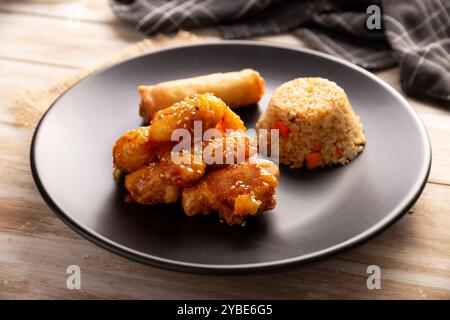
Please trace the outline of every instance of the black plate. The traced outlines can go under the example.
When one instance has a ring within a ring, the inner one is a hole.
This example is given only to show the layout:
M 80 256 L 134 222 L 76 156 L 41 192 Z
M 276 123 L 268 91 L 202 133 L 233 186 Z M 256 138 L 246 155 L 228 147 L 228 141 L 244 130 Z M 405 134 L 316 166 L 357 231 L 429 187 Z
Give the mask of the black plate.
M 45 200 L 66 223 L 86 237 L 109 250 L 146 263 L 178 270 L 210 272 L 253 271 L 306 262 L 327 256 L 365 241 L 385 229 L 403 214 L 417 200 L 427 180 L 431 159 L 431 152 L 427 133 L 417 115 L 400 94 L 368 72 L 344 61 L 321 53 L 282 46 L 240 41 L 186 46 L 159 51 L 120 63 L 83 80 L 58 99 L 42 119 L 35 133 L 31 149 L 31 165 L 35 181 Z M 143 124 L 136 111 L 139 100 L 136 87 L 141 84 L 153 84 L 158 82 L 216 72 L 237 70 L 250 67 L 258 70 L 266 80 L 266 93 L 259 105 L 238 110 L 248 127 L 253 127 L 274 89 L 284 82 L 297 77 L 318 76 L 334 80 L 345 90 L 356 113 L 361 117 L 365 130 L 367 145 L 363 153 L 346 166 L 314 171 L 296 170 L 281 167 L 282 176 L 277 192 L 278 205 L 275 209 L 249 221 L 246 227 L 231 227 L 219 223 L 215 215 L 191 218 L 184 216 L 179 205 L 149 207 L 125 204 L 123 188 L 113 180 L 111 146 L 123 132 Z

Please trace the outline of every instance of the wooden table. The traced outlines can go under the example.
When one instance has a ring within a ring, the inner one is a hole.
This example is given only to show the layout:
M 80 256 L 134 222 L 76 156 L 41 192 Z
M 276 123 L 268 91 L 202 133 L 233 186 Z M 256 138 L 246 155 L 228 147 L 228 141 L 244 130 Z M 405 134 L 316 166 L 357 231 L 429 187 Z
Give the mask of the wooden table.
M 411 212 L 378 237 L 355 249 L 328 260 L 304 268 L 300 267 L 277 273 L 240 276 L 203 276 L 166 271 L 137 263 L 108 252 L 81 237 L 69 228 L 45 205 L 31 177 L 29 165 L 29 149 L 31 132 L 15 124 L 11 111 L 16 93 L 24 89 L 43 88 L 76 71 L 96 63 L 143 37 L 131 28 L 119 22 L 114 16 L 105 0 L 79 1 L 64 1 L 58 4 L 2 0 L 0 4 L 0 280 L 0 298 L 181 298 L 418 298 L 450 298 L 450 115 L 448 110 L 414 100 L 408 99 L 425 123 L 432 141 L 433 163 L 429 181 L 421 197 Z M 82 290 L 66 289 L 66 268 L 70 265 L 80 265 L 82 273 Z M 366 267 L 373 264 L 380 266 L 382 271 L 382 290 L 368 290 Z M 398 69 L 375 73 L 399 91 Z M 259 38 L 265 40 L 302 44 L 299 40 L 289 35 Z

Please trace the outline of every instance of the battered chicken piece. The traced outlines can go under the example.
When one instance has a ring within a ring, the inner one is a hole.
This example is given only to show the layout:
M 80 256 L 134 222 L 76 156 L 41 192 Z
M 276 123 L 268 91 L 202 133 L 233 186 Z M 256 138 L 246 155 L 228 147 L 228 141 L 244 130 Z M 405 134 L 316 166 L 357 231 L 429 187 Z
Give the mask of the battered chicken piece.
M 221 130 L 229 129 L 238 130 L 245 130 L 245 126 L 238 116 L 220 99 L 211 94 L 207 93 L 205 94 L 200 94 L 188 97 L 181 101 L 176 103 L 170 107 L 158 111 L 153 117 L 149 131 L 150 138 L 155 141 L 170 141 L 172 133 L 175 129 L 183 128 L 188 130 L 193 134 L 194 126 L 194 121 L 202 121 L 202 133 L 208 129 L 219 126 Z
M 173 146 L 175 142 L 154 142 L 150 140 L 149 133 L 149 127 L 141 127 L 128 131 L 116 141 L 113 147 L 113 159 L 115 168 L 127 173 L 134 171 L 151 162 L 158 160 L 160 155 L 170 150 Z
M 207 214 L 213 210 L 218 211 L 220 219 L 226 221 L 229 225 L 242 224 L 247 216 L 254 216 L 261 212 L 273 209 L 277 203 L 274 196 L 278 182 L 279 172 L 277 165 L 270 161 L 257 159 L 230 166 L 220 170 L 214 171 L 206 175 L 203 179 L 193 186 L 185 188 L 182 192 L 182 204 L 186 215 L 191 216 L 202 214 Z
M 113 147 L 113 154 L 114 164 L 116 168 L 125 172 L 131 172 L 139 168 L 153 160 L 153 155 L 150 151 L 150 146 L 148 132 L 148 127 L 142 127 L 127 131 L 117 140 Z
M 194 125 L 194 121 L 202 121 L 202 130 L 204 131 L 217 125 L 221 119 L 227 107 L 223 101 L 210 94 L 203 94 L 201 95 L 196 95 L 192 97 L 188 97 L 181 101 L 176 103 L 170 107 L 158 111 L 153 117 L 151 124 L 149 133 L 152 140 L 159 141 L 170 141 L 172 133 L 175 129 L 183 128 L 188 130 L 193 134 Z
M 257 144 L 256 139 L 248 136 L 243 131 L 235 131 L 221 138 L 216 138 L 204 143 L 203 158 L 209 169 L 214 170 L 220 169 L 232 164 L 237 164 L 247 160 L 257 154 Z
M 142 204 L 150 205 L 176 202 L 180 194 L 181 187 L 189 186 L 194 183 L 204 175 L 206 166 L 203 161 L 189 154 L 189 163 L 184 163 L 176 164 L 172 159 L 172 153 L 168 152 L 161 156 L 160 162 L 153 162 L 146 166 L 125 176 L 125 187 L 129 193 L 126 199 L 127 202 L 136 202 Z

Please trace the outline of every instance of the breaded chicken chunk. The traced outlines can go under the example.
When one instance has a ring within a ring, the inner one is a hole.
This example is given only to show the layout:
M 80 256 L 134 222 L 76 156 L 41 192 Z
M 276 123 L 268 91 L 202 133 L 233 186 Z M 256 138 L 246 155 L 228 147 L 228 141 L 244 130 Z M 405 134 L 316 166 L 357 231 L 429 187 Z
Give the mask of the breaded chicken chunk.
M 275 196 L 275 190 L 278 184 L 279 172 L 278 166 L 272 162 L 267 160 L 256 159 L 251 161 L 247 161 L 237 164 L 209 173 L 195 185 L 183 189 L 182 194 L 182 205 L 186 215 L 191 216 L 202 214 L 207 214 L 212 211 L 218 211 L 220 219 L 226 221 L 229 225 L 239 224 L 243 224 L 245 217 L 254 216 L 264 211 L 270 210 L 274 208 L 276 204 Z
M 128 131 L 117 140 L 113 147 L 113 160 L 115 168 L 127 173 L 129 173 L 138 169 L 145 165 L 158 160 L 160 155 L 170 150 L 173 146 L 175 142 L 155 142 L 150 140 L 149 133 L 149 127 L 140 127 L 129 131 Z
M 195 121 L 201 121 L 202 125 L 202 133 L 208 129 L 217 127 L 221 130 L 229 129 L 240 130 L 245 130 L 245 126 L 238 116 L 220 99 L 211 94 L 208 93 L 195 95 L 191 97 L 187 97 L 183 100 L 172 105 L 171 107 L 160 110 L 153 116 L 149 131 L 150 138 L 154 141 L 170 141 L 174 130 L 183 128 L 188 130 L 193 133 Z
M 117 140 L 113 147 L 113 153 L 114 165 L 116 168 L 125 172 L 131 172 L 147 164 L 152 161 L 154 155 L 150 151 L 151 147 L 148 134 L 148 127 L 142 127 L 127 131 Z
M 204 143 L 203 158 L 205 162 L 210 170 L 216 170 L 233 164 L 237 164 L 247 160 L 257 154 L 257 144 L 256 139 L 248 136 L 243 131 L 235 131 L 227 135 L 222 136 L 224 137 L 211 139 L 211 140 Z
M 192 97 L 188 97 L 181 101 L 176 103 L 170 107 L 158 111 L 153 117 L 151 124 L 149 133 L 152 140 L 159 141 L 170 141 L 172 133 L 175 129 L 184 128 L 193 133 L 194 125 L 194 121 L 201 121 L 203 131 L 216 126 L 222 118 L 227 107 L 223 101 L 216 97 L 210 94 L 203 94 L 201 95 L 196 95 Z
M 180 188 L 193 184 L 204 175 L 206 166 L 204 162 L 190 154 L 188 155 L 190 160 L 186 162 L 178 163 L 173 161 L 172 156 L 172 152 L 166 152 L 161 158 L 159 162 L 153 162 L 146 166 L 129 174 L 125 178 L 125 187 L 129 193 L 126 199 L 127 202 L 135 202 L 150 205 L 176 202 L 180 193 Z

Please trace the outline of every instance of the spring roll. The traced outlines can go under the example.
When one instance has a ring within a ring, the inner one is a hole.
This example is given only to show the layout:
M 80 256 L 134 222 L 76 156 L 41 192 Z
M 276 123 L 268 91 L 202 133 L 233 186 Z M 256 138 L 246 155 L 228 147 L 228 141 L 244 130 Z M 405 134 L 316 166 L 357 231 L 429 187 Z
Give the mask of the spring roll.
M 232 108 L 254 104 L 258 102 L 264 93 L 264 80 L 257 71 L 250 69 L 233 72 L 217 73 L 190 78 L 164 82 L 158 84 L 153 86 L 141 86 L 138 88 L 141 98 L 139 113 L 147 123 L 151 121 L 153 115 L 160 110 L 166 108 L 188 96 L 196 94 L 211 93 L 223 100 L 226 104 Z

